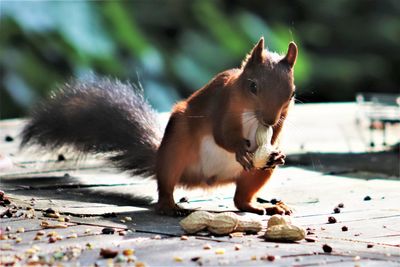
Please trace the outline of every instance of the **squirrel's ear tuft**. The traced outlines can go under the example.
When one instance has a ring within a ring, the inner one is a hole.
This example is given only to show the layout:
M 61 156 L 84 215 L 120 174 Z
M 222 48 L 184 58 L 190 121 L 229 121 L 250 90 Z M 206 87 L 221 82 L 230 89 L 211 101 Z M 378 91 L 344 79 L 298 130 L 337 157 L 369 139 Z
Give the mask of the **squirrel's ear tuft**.
M 295 65 L 298 53 L 298 49 L 295 43 L 294 42 L 290 42 L 288 48 L 288 50 L 286 56 L 282 59 L 282 63 L 283 62 L 287 64 L 292 68 Z
M 242 63 L 242 67 L 244 67 L 248 65 L 258 64 L 263 62 L 264 41 L 264 37 L 261 37 L 257 44 L 254 47 L 251 52 L 250 52 Z

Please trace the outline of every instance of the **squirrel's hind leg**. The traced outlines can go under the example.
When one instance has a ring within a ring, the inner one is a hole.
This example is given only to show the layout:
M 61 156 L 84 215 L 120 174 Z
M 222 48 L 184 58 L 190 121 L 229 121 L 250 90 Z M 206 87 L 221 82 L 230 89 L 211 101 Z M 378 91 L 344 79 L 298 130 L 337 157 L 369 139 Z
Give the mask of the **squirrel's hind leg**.
M 157 155 L 156 177 L 158 186 L 158 202 L 156 208 L 157 213 L 172 216 L 186 216 L 192 211 L 186 210 L 180 207 L 175 203 L 173 194 L 175 187 L 180 181 L 182 175 L 186 167 L 190 162 L 192 157 L 191 148 L 193 145 L 184 133 L 185 129 L 181 123 L 175 123 L 175 119 L 171 118 L 167 126 L 166 131 Z

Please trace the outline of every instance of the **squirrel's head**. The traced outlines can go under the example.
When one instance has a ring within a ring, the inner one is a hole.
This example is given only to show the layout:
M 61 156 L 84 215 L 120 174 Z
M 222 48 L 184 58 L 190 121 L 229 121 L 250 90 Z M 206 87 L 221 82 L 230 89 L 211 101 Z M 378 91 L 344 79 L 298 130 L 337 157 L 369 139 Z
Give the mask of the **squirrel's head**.
M 293 42 L 289 43 L 287 54 L 282 56 L 264 49 L 264 40 L 262 37 L 252 50 L 247 56 L 243 62 L 241 68 L 241 73 L 237 78 L 235 82 L 236 89 L 239 93 L 244 109 L 254 111 L 260 123 L 267 125 L 273 125 L 277 124 L 283 112 L 288 108 L 294 97 L 295 88 L 294 84 L 293 71 L 298 52 L 297 45 Z

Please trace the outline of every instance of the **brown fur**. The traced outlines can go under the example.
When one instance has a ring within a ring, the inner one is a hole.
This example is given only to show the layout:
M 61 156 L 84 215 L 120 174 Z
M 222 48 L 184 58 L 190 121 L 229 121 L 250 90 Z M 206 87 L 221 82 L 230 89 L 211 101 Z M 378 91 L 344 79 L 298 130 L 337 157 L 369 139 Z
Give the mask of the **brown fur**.
M 258 170 L 243 170 L 239 177 L 228 177 L 220 182 L 214 177 L 197 177 L 188 172 L 188 167 L 199 162 L 199 152 L 201 141 L 205 135 L 212 135 L 217 145 L 229 152 L 236 153 L 237 158 L 247 157 L 248 153 L 242 133 L 241 114 L 246 110 L 255 111 L 258 121 L 263 124 L 274 125 L 273 144 L 277 141 L 291 102 L 294 90 L 293 77 L 293 68 L 297 55 L 297 47 L 291 42 L 287 55 L 278 59 L 264 50 L 264 42 L 263 37 L 243 62 L 240 69 L 234 69 L 223 72 L 214 77 L 209 83 L 189 97 L 186 101 L 179 102 L 174 108 L 157 155 L 156 172 L 159 194 L 158 211 L 165 214 L 174 214 L 177 209 L 173 197 L 174 189 L 176 185 L 208 187 L 215 186 L 236 181 L 237 188 L 234 200 L 237 207 L 241 210 L 262 214 L 264 210 L 252 204 L 253 197 L 272 175 L 274 169 Z M 249 82 L 257 82 L 257 94 L 250 93 Z

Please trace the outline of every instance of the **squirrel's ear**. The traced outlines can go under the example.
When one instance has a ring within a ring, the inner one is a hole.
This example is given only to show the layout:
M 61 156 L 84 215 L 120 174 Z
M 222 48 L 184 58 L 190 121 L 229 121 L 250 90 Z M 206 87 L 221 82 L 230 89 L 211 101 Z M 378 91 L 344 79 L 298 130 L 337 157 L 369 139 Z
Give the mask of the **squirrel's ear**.
M 257 44 L 254 47 L 250 53 L 243 62 L 242 65 L 243 68 L 246 65 L 258 64 L 263 62 L 264 41 L 264 39 L 265 38 L 261 37 Z
M 295 43 L 290 41 L 288 49 L 286 56 L 281 61 L 286 63 L 292 68 L 295 64 L 297 57 L 298 53 L 298 49 Z

